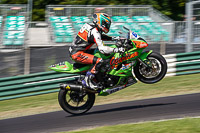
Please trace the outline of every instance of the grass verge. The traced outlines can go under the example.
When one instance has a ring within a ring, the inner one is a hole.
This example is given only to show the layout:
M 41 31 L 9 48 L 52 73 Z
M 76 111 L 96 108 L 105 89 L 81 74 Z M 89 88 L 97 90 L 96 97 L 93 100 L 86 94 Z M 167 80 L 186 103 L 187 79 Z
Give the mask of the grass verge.
M 200 131 L 200 118 L 186 118 L 177 120 L 172 120 L 153 122 L 147 122 L 135 124 L 124 124 L 112 126 L 108 126 L 100 127 L 92 129 L 87 130 L 77 131 L 68 132 L 69 133 L 199 133 Z M 62 133 L 66 133 L 66 132 L 62 132 Z
M 120 91 L 105 97 L 103 97 L 97 96 L 96 102 L 95 105 L 113 103 L 127 101 L 137 100 L 142 99 L 159 97 L 175 95 L 194 93 L 196 93 L 200 92 L 200 84 L 199 80 L 200 74 L 195 74 L 191 75 L 177 76 L 171 77 L 167 77 L 165 78 L 161 81 L 155 84 L 146 84 L 139 82 L 138 83 Z M 11 100 L 0 101 L 0 119 L 4 119 L 9 118 L 29 115 L 48 112 L 61 110 L 58 103 L 57 98 L 57 93 L 51 93 L 53 94 L 48 94 L 36 96 L 20 98 Z

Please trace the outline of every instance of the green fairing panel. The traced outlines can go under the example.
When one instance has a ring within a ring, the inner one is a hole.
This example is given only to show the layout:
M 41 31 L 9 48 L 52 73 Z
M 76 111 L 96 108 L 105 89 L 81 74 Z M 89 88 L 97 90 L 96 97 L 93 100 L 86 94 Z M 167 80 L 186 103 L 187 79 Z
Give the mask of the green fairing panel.
M 97 48 L 94 53 L 96 53 L 93 55 L 99 58 L 106 59 L 107 59 L 111 58 L 114 54 L 114 53 L 107 55 L 102 54 Z M 114 45 L 106 45 L 113 48 L 116 48 L 116 46 Z
M 129 67 L 131 68 L 124 70 L 121 69 L 117 71 L 114 69 L 113 69 L 109 72 L 108 73 L 108 74 L 122 77 L 127 77 L 132 76 L 131 69 L 133 68 Z
M 139 58 L 143 61 L 147 59 L 147 56 L 153 52 L 151 49 L 150 51 L 148 51 L 141 53 L 140 57 Z
M 105 60 L 110 58 L 114 55 L 113 54 L 107 55 L 102 54 L 102 53 L 98 51 L 93 55 L 99 58 L 101 58 Z
M 66 61 L 64 62 L 50 66 L 50 69 L 58 72 L 74 73 L 77 73 L 87 71 L 89 68 L 90 70 L 91 65 L 88 65 L 80 68 L 74 69 L 73 64 L 70 64 L 70 63 Z
M 73 73 L 77 73 L 84 72 L 88 70 L 89 70 L 92 65 L 87 65 L 83 67 L 74 69 L 73 65 L 75 64 L 70 64 L 70 63 L 66 61 L 64 62 L 50 66 L 49 68 L 52 70 L 59 72 Z M 109 55 L 106 55 L 102 54 L 98 49 L 96 50 L 95 51 L 94 57 L 95 56 L 99 58 L 108 59 L 114 55 L 114 53 Z M 110 47 L 114 47 L 113 48 L 117 46 L 113 45 L 110 45 Z
M 125 77 L 120 77 L 119 81 L 118 82 L 115 86 L 111 87 L 112 88 L 109 87 L 101 91 L 98 95 L 101 96 L 105 96 L 109 95 L 109 93 L 105 91 L 113 88 L 114 88 L 118 86 L 121 86 L 126 84 L 127 82 L 126 82 L 127 80 L 128 81 L 128 77 L 131 77 L 129 76 Z M 124 81 L 125 78 L 126 81 L 125 82 L 122 81 Z

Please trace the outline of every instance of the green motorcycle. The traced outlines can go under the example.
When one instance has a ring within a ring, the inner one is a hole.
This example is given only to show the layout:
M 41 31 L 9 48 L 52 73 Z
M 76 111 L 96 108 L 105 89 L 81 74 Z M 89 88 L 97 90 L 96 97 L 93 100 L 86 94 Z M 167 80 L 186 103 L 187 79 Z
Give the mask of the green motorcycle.
M 165 58 L 160 54 L 152 51 L 144 52 L 143 51 L 149 44 L 143 39 L 138 37 L 136 33 L 131 31 L 125 27 L 124 28 L 128 30 L 127 37 L 122 39 L 116 40 L 116 45 L 110 45 L 110 47 L 124 47 L 126 50 L 122 53 L 114 53 L 109 55 L 105 55 L 99 52 L 98 48 L 94 52 L 94 56 L 104 59 L 108 63 L 105 63 L 98 74 L 94 77 L 95 82 L 99 84 L 99 89 L 95 89 L 95 90 L 83 87 L 81 82 L 84 78 L 86 72 L 90 69 L 91 65 L 79 64 L 77 63 L 71 64 L 67 61 L 65 62 L 50 66 L 50 70 L 51 69 L 58 72 L 73 73 L 79 74 L 74 81 L 69 81 L 65 83 L 60 84 L 60 89 L 59 93 L 58 98 L 59 103 L 63 110 L 69 113 L 74 114 L 81 114 L 87 112 L 93 105 L 95 101 L 95 94 L 98 94 L 100 96 L 106 96 L 113 93 L 125 88 L 136 83 L 137 82 L 136 77 L 140 81 L 144 83 L 151 84 L 155 83 L 161 80 L 166 75 L 167 69 L 167 64 Z

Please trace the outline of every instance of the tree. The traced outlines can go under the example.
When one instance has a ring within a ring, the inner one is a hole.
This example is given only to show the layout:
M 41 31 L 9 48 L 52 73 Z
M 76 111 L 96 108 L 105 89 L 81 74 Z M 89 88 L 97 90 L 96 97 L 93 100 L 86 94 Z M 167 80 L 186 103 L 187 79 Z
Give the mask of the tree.
M 175 20 L 181 20 L 183 19 L 183 15 L 185 12 L 185 6 L 186 0 L 143 0 L 100 0 L 61 0 L 63 1 L 57 0 L 33 0 L 33 16 L 32 20 L 35 21 L 43 21 L 45 17 L 45 13 L 46 5 L 152 5 L 153 7 L 161 12 L 166 15 Z M 28 0 L 2 0 L 1 3 L 4 4 L 27 4 Z

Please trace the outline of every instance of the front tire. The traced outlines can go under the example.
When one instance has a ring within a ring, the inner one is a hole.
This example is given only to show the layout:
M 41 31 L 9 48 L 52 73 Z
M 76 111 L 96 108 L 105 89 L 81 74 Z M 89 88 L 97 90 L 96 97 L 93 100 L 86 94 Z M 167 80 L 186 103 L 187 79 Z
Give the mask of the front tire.
M 93 93 L 85 93 L 73 91 L 71 91 L 60 89 L 58 96 L 58 100 L 60 105 L 63 110 L 71 114 L 75 115 L 82 114 L 88 111 L 93 105 L 95 101 L 95 94 Z
M 147 59 L 151 62 L 152 66 L 152 68 L 150 70 L 144 65 L 140 62 L 138 62 L 136 66 L 134 68 L 134 73 L 137 79 L 144 83 L 151 84 L 155 83 L 159 81 L 164 78 L 165 74 L 166 76 L 167 68 L 167 63 L 165 59 L 161 54 L 154 52 L 153 52 L 149 55 L 148 55 Z

